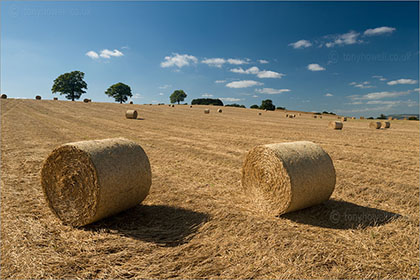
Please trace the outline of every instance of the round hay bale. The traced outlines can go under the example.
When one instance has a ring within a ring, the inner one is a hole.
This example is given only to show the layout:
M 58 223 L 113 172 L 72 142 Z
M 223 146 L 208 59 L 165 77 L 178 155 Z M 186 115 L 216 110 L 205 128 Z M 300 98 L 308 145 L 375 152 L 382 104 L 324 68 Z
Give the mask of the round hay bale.
M 260 113 L 259 111 L 258 115 L 262 115 L 261 111 Z
M 59 99 L 56 97 L 54 97 L 53 100 L 57 101 Z
M 76 226 L 82 226 L 115 214 L 139 204 L 145 199 L 149 192 L 151 184 L 151 170 L 149 160 L 141 146 L 134 142 L 123 138 L 109 139 L 69 143 L 55 149 L 44 162 L 41 171 L 41 183 L 45 197 L 52 212 L 65 224 Z
M 222 113 L 222 109 L 218 109 L 217 111 L 218 113 Z
M 137 119 L 137 116 L 138 114 L 136 110 L 127 110 L 125 115 L 127 119 Z
M 320 119 L 322 119 L 322 116 L 319 116 Z
M 5 94 L 1 94 L 1 99 L 7 99 L 7 95 Z
M 381 123 L 381 128 L 386 128 L 384 129 L 390 128 L 391 124 L 389 121 L 385 121 Z
M 133 101 L 130 101 L 129 104 L 133 104 Z
M 315 116 L 314 114 L 313 118 L 317 118 L 316 114 Z
M 193 108 L 193 106 L 191 105 L 188 107 Z
M 347 117 L 342 117 L 341 120 L 342 121 L 344 122 L 347 121 Z
M 289 118 L 294 118 L 294 115 L 289 115 Z
M 204 109 L 204 113 L 207 114 L 211 113 L 210 112 L 210 109 Z
M 381 128 L 381 122 L 370 122 L 369 126 L 370 128 L 379 129 Z
M 352 120 L 355 120 L 357 118 L 355 117 L 351 117 Z
M 42 98 L 42 97 L 38 95 L 34 98 L 37 100 L 41 100 Z
M 388 120 L 393 120 L 393 117 L 388 117 Z
M 362 119 L 366 119 L 362 116 L 361 115 L 359 119 L 364 120 Z
M 252 198 L 258 209 L 275 215 L 279 215 L 318 204 L 329 199 L 335 187 L 336 179 L 335 171 L 332 160 L 329 156 L 320 146 L 308 141 L 300 141 L 297 142 L 262 145 L 254 147 L 247 155 L 242 170 L 242 185 L 244 189 Z
M 337 130 L 341 130 L 343 127 L 343 123 L 338 121 L 331 121 L 329 124 L 329 128 L 335 129 Z
M 85 103 L 89 103 L 89 99 L 86 98 L 82 101 Z
M 172 104 L 171 107 L 175 107 L 176 106 Z
M 286 118 L 290 117 L 289 116 L 289 114 L 286 114 Z

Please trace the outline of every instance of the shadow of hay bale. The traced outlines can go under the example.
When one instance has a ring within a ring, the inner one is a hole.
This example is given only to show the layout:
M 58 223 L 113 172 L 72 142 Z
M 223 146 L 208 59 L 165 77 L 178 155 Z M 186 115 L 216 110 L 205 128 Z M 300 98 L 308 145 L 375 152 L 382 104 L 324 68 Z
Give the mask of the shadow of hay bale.
M 84 227 L 81 229 L 93 231 L 107 231 L 113 233 L 122 235 L 143 241 L 155 243 L 161 246 L 170 247 L 174 247 L 188 242 L 194 235 L 199 227 L 209 219 L 209 215 L 203 213 L 181 208 L 161 205 L 140 205 L 123 212 L 115 216 L 105 219 Z
M 349 202 L 334 200 L 329 200 L 319 205 L 282 215 L 280 218 L 284 218 L 298 223 L 311 225 L 320 227 L 336 229 L 353 229 L 364 228 L 374 226 L 379 226 L 390 222 L 393 220 L 401 217 L 401 215 L 383 210 L 362 206 Z

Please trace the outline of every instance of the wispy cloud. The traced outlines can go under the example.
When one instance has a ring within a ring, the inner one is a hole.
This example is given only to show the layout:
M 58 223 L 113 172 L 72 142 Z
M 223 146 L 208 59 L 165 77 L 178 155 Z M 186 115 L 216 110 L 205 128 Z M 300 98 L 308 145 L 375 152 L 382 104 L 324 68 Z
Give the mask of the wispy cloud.
M 382 76 L 378 75 L 374 75 L 374 76 L 371 77 L 374 78 L 375 78 L 381 81 L 386 81 L 387 79 Z
M 160 96 L 163 96 L 165 94 L 163 93 L 159 93 Z
M 226 97 L 224 98 L 218 98 L 221 99 L 222 101 L 229 102 L 236 102 L 242 100 L 238 98 Z
M 328 97 L 332 97 L 334 95 L 330 93 L 326 93 L 325 96 Z
M 255 91 L 262 94 L 271 94 L 269 95 L 280 94 L 286 92 L 290 92 L 290 89 L 281 89 L 267 88 L 264 88 L 260 89 L 256 89 Z
M 201 62 L 208 65 L 208 66 L 220 68 L 222 67 L 225 62 L 226 64 L 226 60 L 222 58 L 208 58 L 201 61 Z
M 308 70 L 313 71 L 322 71 L 327 70 L 323 67 L 322 67 L 318 64 L 309 64 L 307 67 Z
M 267 64 L 270 62 L 267 60 L 262 59 L 257 61 L 261 64 Z
M 391 81 L 386 84 L 390 85 L 405 84 L 416 84 L 417 82 L 417 80 L 409 79 L 399 79 L 397 80 Z
M 306 40 L 299 40 L 299 41 L 292 43 L 289 44 L 289 46 L 291 46 L 295 49 L 307 48 L 308 47 L 312 46 L 312 43 L 310 41 Z
M 130 98 L 135 99 L 140 99 L 144 97 L 140 94 L 138 93 L 137 93 L 135 94 Z
M 205 93 L 200 96 L 202 97 L 207 97 L 205 98 L 213 97 L 213 94 L 212 94 Z
M 397 29 L 392 27 L 382 26 L 384 27 L 379 27 L 371 29 L 368 29 L 364 31 L 364 35 L 367 36 L 373 36 L 385 34 L 389 34 L 395 31 Z
M 236 65 L 248 64 L 248 60 L 241 59 L 237 59 L 229 58 L 227 61 L 229 64 Z
M 369 93 L 365 95 L 355 95 L 347 96 L 353 100 L 372 100 L 388 98 L 393 98 L 401 96 L 407 95 L 411 92 L 410 91 L 392 92 L 387 91 L 383 91 L 381 92 L 377 92 Z
M 234 68 L 230 70 L 232 72 L 242 74 L 254 74 L 258 76 L 256 77 L 263 78 L 282 78 L 285 74 L 267 70 L 260 70 L 258 67 L 254 66 L 245 70 L 244 69 L 240 67 L 238 68 Z
M 364 42 L 362 40 L 358 40 L 360 33 L 354 31 L 350 31 L 350 32 L 342 34 L 336 35 L 328 35 L 326 36 L 327 38 L 332 37 L 332 41 L 325 43 L 325 46 L 329 48 L 331 47 L 345 45 L 350 45 Z
M 173 53 L 171 56 L 166 56 L 163 61 L 160 65 L 162 68 L 173 67 L 175 66 L 179 68 L 190 65 L 192 63 L 197 63 L 198 59 L 195 56 L 184 54 Z
M 420 92 L 420 88 L 416 88 L 412 91 Z
M 220 83 L 224 83 L 227 81 L 225 80 L 216 80 L 215 83 L 220 84 Z
M 250 80 L 240 80 L 242 81 L 237 81 L 231 82 L 227 84 L 226 83 L 226 87 L 233 88 L 245 88 L 259 85 L 263 85 L 264 84 L 256 81 Z
M 375 86 L 370 85 L 370 82 L 369 81 L 365 81 L 360 83 L 352 82 L 348 84 L 351 85 L 355 87 L 364 89 L 368 88 L 372 88 Z
M 159 85 L 159 89 L 166 89 L 171 87 L 171 85 L 166 85 L 168 84 L 160 86 Z

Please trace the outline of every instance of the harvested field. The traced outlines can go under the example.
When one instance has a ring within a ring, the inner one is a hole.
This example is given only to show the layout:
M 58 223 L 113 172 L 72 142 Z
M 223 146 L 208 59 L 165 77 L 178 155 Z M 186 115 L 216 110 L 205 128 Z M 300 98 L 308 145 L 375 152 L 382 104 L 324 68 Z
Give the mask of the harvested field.
M 27 279 L 32 278 L 208 278 L 212 279 L 255 278 L 417 278 L 419 270 L 419 123 L 415 121 L 393 121 L 391 129 L 371 130 L 368 120 L 351 120 L 339 134 L 327 126 L 336 116 L 314 119 L 311 112 L 293 120 L 284 117 L 284 113 L 267 111 L 260 116 L 250 109 L 223 107 L 223 114 L 203 114 L 204 106 L 178 105 L 174 108 L 166 106 L 126 105 L 94 102 L 87 106 L 83 102 L 9 99 L 1 99 L 1 278 Z M 114 216 L 80 228 L 65 226 L 52 214 L 44 199 L 40 182 L 40 170 L 43 161 L 55 147 L 69 142 L 124 137 L 140 144 L 149 157 L 152 170 L 152 187 L 143 204 Z M 331 199 L 323 204 L 277 217 L 262 214 L 249 206 L 253 203 L 241 188 L 241 169 L 246 153 L 256 145 L 303 140 L 311 141 L 321 146 L 333 160 L 337 176 L 337 183 Z M 129 109 L 138 110 L 141 119 L 126 119 L 124 113 Z

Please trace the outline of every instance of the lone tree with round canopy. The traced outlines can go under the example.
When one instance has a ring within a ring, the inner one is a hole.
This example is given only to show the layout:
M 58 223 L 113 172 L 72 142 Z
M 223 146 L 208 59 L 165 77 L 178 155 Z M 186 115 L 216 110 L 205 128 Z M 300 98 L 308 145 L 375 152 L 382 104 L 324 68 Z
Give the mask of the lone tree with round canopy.
M 261 105 L 260 108 L 264 110 L 264 109 L 266 110 L 270 110 L 274 111 L 275 110 L 275 106 L 272 102 L 272 100 L 268 99 L 267 100 L 263 100 Z
M 83 93 L 87 92 L 83 89 L 87 89 L 87 83 L 83 80 L 84 76 L 84 73 L 80 71 L 71 71 L 73 72 L 63 74 L 56 78 L 52 87 L 52 94 L 59 92 L 61 95 L 65 95 L 66 98 L 73 101 L 80 98 Z
M 187 97 L 187 94 L 182 90 L 176 90 L 171 94 L 170 98 L 170 102 L 173 103 L 178 102 L 178 104 L 182 101 Z
M 120 103 L 121 105 L 124 101 L 125 103 L 128 99 L 128 97 L 132 97 L 131 88 L 127 85 L 123 83 L 120 82 L 109 87 L 105 92 L 109 97 L 113 97 L 115 100 L 115 101 Z

